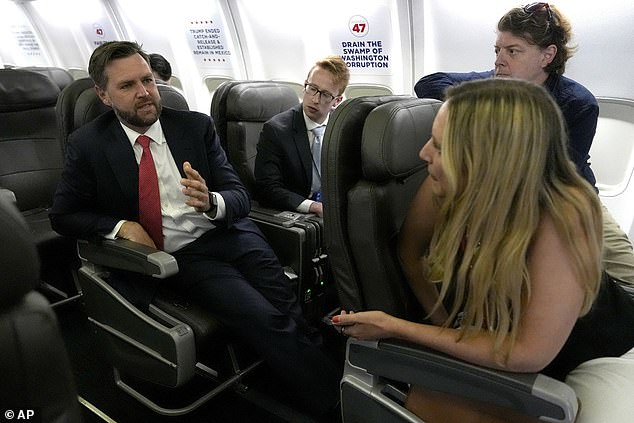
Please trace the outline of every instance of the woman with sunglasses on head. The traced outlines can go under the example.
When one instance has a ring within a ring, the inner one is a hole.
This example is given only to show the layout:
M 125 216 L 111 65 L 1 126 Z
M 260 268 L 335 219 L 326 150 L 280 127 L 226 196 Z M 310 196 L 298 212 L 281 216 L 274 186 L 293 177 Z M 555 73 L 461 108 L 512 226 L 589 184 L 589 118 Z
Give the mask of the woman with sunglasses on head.
M 395 338 L 417 343 L 481 366 L 516 372 L 539 372 L 567 382 L 575 391 L 581 405 L 577 422 L 627 422 L 634 414 L 634 301 L 601 267 L 602 227 L 600 202 L 591 185 L 578 175 L 566 152 L 567 136 L 560 110 L 544 88 L 533 83 L 516 79 L 489 79 L 464 83 L 449 90 L 447 98 L 435 118 L 431 136 L 418 155 L 428 163 L 428 175 L 407 215 L 405 225 L 418 228 L 418 242 L 426 246 L 426 254 L 419 258 L 417 284 L 413 287 L 426 312 L 433 318 L 434 325 L 403 320 L 379 311 L 344 313 L 333 318 L 334 325 L 345 327 L 345 335 L 367 340 Z M 454 399 L 433 418 L 442 401 L 442 395 L 414 388 L 410 394 L 409 407 L 426 421 L 528 421 L 517 416 L 510 417 L 499 410 L 482 411 L 489 420 L 467 420 L 468 411 L 476 411 Z
M 581 84 L 564 76 L 566 62 L 574 54 L 574 48 L 568 46 L 573 35 L 570 21 L 553 5 L 540 2 L 512 9 L 501 18 L 497 25 L 497 37 L 495 45 L 495 69 L 487 72 L 453 73 L 436 73 L 425 76 L 416 83 L 415 90 L 417 97 L 443 99 L 447 88 L 463 82 L 493 77 L 519 78 L 543 85 L 555 100 L 563 113 L 570 140 L 568 152 L 580 175 L 594 187 L 596 180 L 589 163 L 589 152 L 596 130 L 599 109 L 595 96 Z M 603 207 L 603 224 L 604 238 L 603 265 L 610 275 L 623 283 L 624 288 L 634 294 L 634 253 L 631 242 L 605 207 Z

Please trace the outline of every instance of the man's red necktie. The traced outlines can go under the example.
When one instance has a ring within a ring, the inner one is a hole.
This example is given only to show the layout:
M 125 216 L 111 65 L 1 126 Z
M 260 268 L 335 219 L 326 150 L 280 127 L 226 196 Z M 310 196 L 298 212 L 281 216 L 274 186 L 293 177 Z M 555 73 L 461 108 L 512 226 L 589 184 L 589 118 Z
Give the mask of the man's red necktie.
M 153 240 L 157 248 L 162 250 L 164 245 L 163 240 L 160 195 L 158 179 L 154 162 L 149 146 L 152 139 L 144 135 L 140 135 L 136 141 L 143 147 L 143 151 L 139 166 L 139 217 L 140 223 Z

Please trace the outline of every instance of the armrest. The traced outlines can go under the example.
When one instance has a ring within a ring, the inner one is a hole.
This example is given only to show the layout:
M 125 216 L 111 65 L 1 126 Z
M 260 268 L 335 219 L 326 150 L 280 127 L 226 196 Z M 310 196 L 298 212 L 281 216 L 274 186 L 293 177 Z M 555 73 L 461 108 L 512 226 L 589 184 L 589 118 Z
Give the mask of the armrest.
M 564 383 L 541 374 L 515 373 L 493 370 L 474 365 L 430 349 L 398 340 L 385 340 L 377 342 L 367 342 L 351 339 L 348 344 L 346 361 L 350 366 L 363 369 L 372 375 L 396 381 L 422 386 L 429 389 L 516 410 L 528 415 L 543 416 L 550 421 L 574 421 L 579 406 L 573 389 Z
M 258 205 L 252 205 L 251 209 L 250 216 L 256 218 L 285 227 L 292 227 L 296 222 L 300 222 L 306 220 L 321 219 L 313 214 L 307 214 L 295 211 L 284 211 L 275 209 L 265 208 Z
M 14 192 L 6 188 L 0 188 L 0 198 L 15 205 L 17 204 L 17 200 Z
M 121 239 L 113 240 L 101 240 L 97 242 L 82 240 L 78 240 L 78 253 L 81 259 L 94 264 L 102 266 L 135 272 L 146 275 L 150 275 L 156 278 L 163 279 L 178 273 L 178 266 L 175 258 L 166 252 L 154 249 L 138 243 Z

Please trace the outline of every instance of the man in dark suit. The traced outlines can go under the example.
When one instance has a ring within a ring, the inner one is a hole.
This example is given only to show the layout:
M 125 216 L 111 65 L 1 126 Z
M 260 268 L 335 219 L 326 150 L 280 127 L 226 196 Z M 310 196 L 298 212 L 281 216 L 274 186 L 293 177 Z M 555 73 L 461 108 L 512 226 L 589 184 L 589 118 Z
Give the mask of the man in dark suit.
M 345 62 L 338 56 L 329 56 L 315 63 L 309 72 L 304 84 L 304 96 L 301 104 L 277 115 L 264 124 L 259 139 L 255 164 L 256 196 L 261 205 L 274 208 L 323 215 L 321 199 L 321 142 L 330 112 L 343 101 L 342 95 L 349 81 L 349 71 Z
M 209 116 L 200 113 L 163 109 L 147 56 L 135 42 L 109 42 L 98 47 L 90 58 L 89 71 L 100 99 L 112 109 L 76 131 L 69 140 L 65 166 L 50 215 L 54 229 L 62 234 L 77 238 L 122 238 L 165 250 L 176 258 L 179 268 L 179 276 L 167 282 L 190 300 L 210 309 L 231 332 L 254 348 L 303 403 L 317 413 L 328 412 L 337 402 L 338 375 L 335 367 L 317 344 L 306 335 L 309 331 L 294 293 L 275 255 L 257 227 L 246 217 L 250 207 L 248 193 L 227 160 Z M 142 283 L 137 280 L 123 280 L 123 285 L 132 285 L 152 294 L 156 284 Z

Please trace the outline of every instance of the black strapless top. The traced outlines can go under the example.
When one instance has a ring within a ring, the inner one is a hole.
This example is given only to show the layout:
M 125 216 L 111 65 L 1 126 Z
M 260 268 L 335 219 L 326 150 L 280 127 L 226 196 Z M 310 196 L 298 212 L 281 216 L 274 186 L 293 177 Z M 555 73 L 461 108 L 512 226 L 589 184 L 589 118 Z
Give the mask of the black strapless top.
M 620 356 L 634 347 L 634 300 L 608 275 L 604 271 L 599 293 L 589 313 L 578 320 L 562 349 L 555 358 L 541 373 L 563 381 L 568 373 L 585 361 L 601 357 L 615 357 Z

